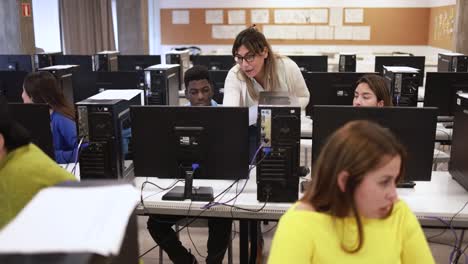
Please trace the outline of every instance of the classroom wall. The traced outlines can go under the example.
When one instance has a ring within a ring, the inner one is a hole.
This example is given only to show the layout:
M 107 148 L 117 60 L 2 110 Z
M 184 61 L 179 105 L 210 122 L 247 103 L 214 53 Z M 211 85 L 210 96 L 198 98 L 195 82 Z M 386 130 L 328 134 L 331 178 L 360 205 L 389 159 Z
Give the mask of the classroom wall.
M 454 50 L 453 32 L 456 14 L 456 5 L 451 5 L 447 6 L 436 7 L 430 8 L 430 17 L 428 33 L 428 45 L 435 47 L 451 50 Z

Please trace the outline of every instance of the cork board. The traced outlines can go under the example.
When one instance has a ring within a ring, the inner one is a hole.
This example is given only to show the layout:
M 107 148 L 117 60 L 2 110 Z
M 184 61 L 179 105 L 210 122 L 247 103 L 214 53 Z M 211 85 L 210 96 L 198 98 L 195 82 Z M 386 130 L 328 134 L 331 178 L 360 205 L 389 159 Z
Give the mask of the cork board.
M 328 40 L 280 39 L 269 39 L 270 44 L 288 44 L 305 45 L 309 44 L 320 45 L 337 45 L 341 44 L 346 45 L 428 45 L 428 35 L 429 21 L 431 10 L 430 8 L 364 8 L 364 21 L 359 26 L 370 26 L 370 40 L 338 40 L 332 39 Z M 227 16 L 229 10 L 245 10 L 246 26 L 251 26 L 251 10 L 261 8 L 251 8 L 235 9 L 219 8 L 217 9 L 183 9 L 189 10 L 190 20 L 190 24 L 172 24 L 172 11 L 181 9 L 161 9 L 161 41 L 163 45 L 196 44 L 206 44 L 210 45 L 225 44 L 229 45 L 233 43 L 233 39 L 216 39 L 212 38 L 212 24 L 205 24 L 205 10 L 223 10 L 224 14 L 223 21 L 223 25 L 228 25 Z M 278 25 L 274 23 L 274 11 L 282 8 L 268 8 L 269 12 L 269 20 L 268 25 Z M 261 31 L 264 24 L 261 24 L 257 26 Z M 348 25 L 343 22 L 343 26 Z M 317 25 L 324 25 L 319 23 Z
M 438 7 L 431 8 L 430 15 L 430 21 L 428 33 L 429 37 L 428 45 L 449 50 L 453 50 L 453 34 L 455 19 L 456 14 L 455 5 L 448 6 Z

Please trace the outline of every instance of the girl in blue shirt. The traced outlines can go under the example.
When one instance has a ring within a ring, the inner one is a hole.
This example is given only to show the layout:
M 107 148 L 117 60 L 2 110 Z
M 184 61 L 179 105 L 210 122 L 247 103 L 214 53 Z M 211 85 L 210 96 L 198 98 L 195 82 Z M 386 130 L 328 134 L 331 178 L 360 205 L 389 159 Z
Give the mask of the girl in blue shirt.
M 59 87 L 55 78 L 51 73 L 44 71 L 29 73 L 25 78 L 23 85 L 23 89 L 22 98 L 24 103 L 44 103 L 48 104 L 50 108 L 52 133 L 55 152 L 55 159 L 57 163 L 68 163 L 76 161 L 77 152 L 75 149 L 77 146 L 77 132 L 75 120 L 75 111 L 72 105 L 65 98 L 63 93 Z

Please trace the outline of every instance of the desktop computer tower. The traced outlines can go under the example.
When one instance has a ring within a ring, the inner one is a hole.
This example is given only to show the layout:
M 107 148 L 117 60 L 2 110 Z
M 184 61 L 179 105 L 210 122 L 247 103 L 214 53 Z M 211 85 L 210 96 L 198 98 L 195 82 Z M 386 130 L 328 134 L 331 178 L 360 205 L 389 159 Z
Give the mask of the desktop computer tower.
M 259 100 L 257 126 L 258 131 L 259 145 L 264 147 L 259 152 L 256 159 L 257 165 L 256 178 L 257 176 L 257 199 L 261 202 L 293 202 L 298 199 L 300 146 L 300 137 L 301 133 L 300 128 L 300 107 L 295 97 L 291 97 L 288 93 L 282 92 L 261 92 Z
M 180 65 L 179 74 L 180 81 L 179 82 L 179 87 L 180 91 L 185 89 L 184 80 L 184 76 L 185 72 L 189 69 L 190 65 L 190 53 L 188 49 L 179 51 L 175 50 L 172 50 L 166 53 L 166 64 L 178 64 Z
M 75 102 L 73 84 L 73 79 L 72 77 L 73 73 L 77 71 L 79 67 L 78 65 L 56 65 L 38 69 L 38 71 L 47 71 L 51 73 L 56 77 L 58 86 L 63 92 L 65 97 L 72 106 Z
M 417 106 L 418 95 L 419 79 L 419 70 L 415 68 L 402 66 L 384 66 L 383 70 L 383 74 L 388 87 L 390 88 L 390 92 L 394 106 Z
M 179 105 L 179 93 L 178 95 L 180 79 L 179 77 L 180 71 L 180 66 L 177 64 L 157 64 L 149 67 L 145 69 L 146 95 L 146 101 L 148 105 Z
M 352 54 L 340 53 L 339 62 L 339 72 L 356 72 L 356 54 Z
M 455 180 L 468 191 L 468 165 L 466 157 L 466 151 L 468 148 L 468 137 L 466 137 L 468 130 L 468 93 L 458 94 L 456 101 L 456 107 L 454 118 L 452 141 L 449 165 L 448 164 L 448 169 L 454 180 Z
M 62 52 L 51 52 L 49 53 L 43 53 L 35 54 L 34 57 L 35 68 L 37 68 L 37 69 L 51 66 L 56 65 L 55 60 L 55 55 L 62 55 Z
M 440 72 L 467 72 L 468 70 L 468 56 L 465 55 L 460 53 L 439 53 L 438 56 L 438 60 L 437 71 Z
M 98 52 L 95 56 L 95 61 L 96 65 L 95 70 L 98 71 L 116 71 L 118 70 L 118 66 L 117 55 L 119 55 L 119 51 L 101 51 L 103 52 Z
M 129 106 L 133 104 L 141 104 L 141 99 L 139 94 L 133 99 L 129 100 L 117 99 L 93 99 L 92 97 L 76 103 L 78 138 L 88 145 L 81 149 L 79 155 L 80 175 L 81 179 L 119 179 L 126 178 L 129 174 L 131 170 L 131 161 L 127 160 L 129 153 L 129 145 L 131 132 L 130 115 Z

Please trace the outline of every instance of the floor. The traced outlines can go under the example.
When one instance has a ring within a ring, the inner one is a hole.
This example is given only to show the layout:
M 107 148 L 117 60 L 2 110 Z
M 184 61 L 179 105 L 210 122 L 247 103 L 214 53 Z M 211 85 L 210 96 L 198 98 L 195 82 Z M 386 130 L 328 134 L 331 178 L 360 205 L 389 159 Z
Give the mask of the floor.
M 429 244 L 433 255 L 437 263 L 451 263 L 450 258 L 456 240 L 455 235 L 459 238 L 461 231 L 455 230 L 456 231 L 429 228 L 425 228 L 424 231 L 429 240 Z M 180 231 L 181 240 L 185 247 L 190 248 L 191 252 L 195 255 L 199 263 L 204 263 L 204 258 L 206 255 L 206 250 L 207 228 L 203 227 L 194 227 Z M 138 217 L 140 255 L 143 254 L 156 245 L 147 231 L 146 226 L 146 221 L 147 217 L 143 216 Z M 273 238 L 276 226 L 276 222 L 262 223 L 262 230 L 265 243 L 263 255 L 263 262 L 266 263 L 272 238 Z M 233 263 L 239 263 L 239 255 L 238 222 L 235 221 L 233 231 Z M 155 264 L 159 263 L 159 248 L 156 247 L 141 258 L 144 264 Z M 458 263 L 468 263 L 468 251 L 459 259 Z M 447 163 L 437 164 L 437 170 L 447 170 Z M 465 235 L 462 248 L 468 248 L 468 240 Z M 166 254 L 163 254 L 163 263 L 171 263 Z M 449 154 L 449 149 L 441 147 L 439 149 Z M 224 263 L 227 263 L 227 254 L 226 254 Z M 304 158 L 300 163 L 304 165 Z M 437 238 L 433 236 L 438 235 Z

